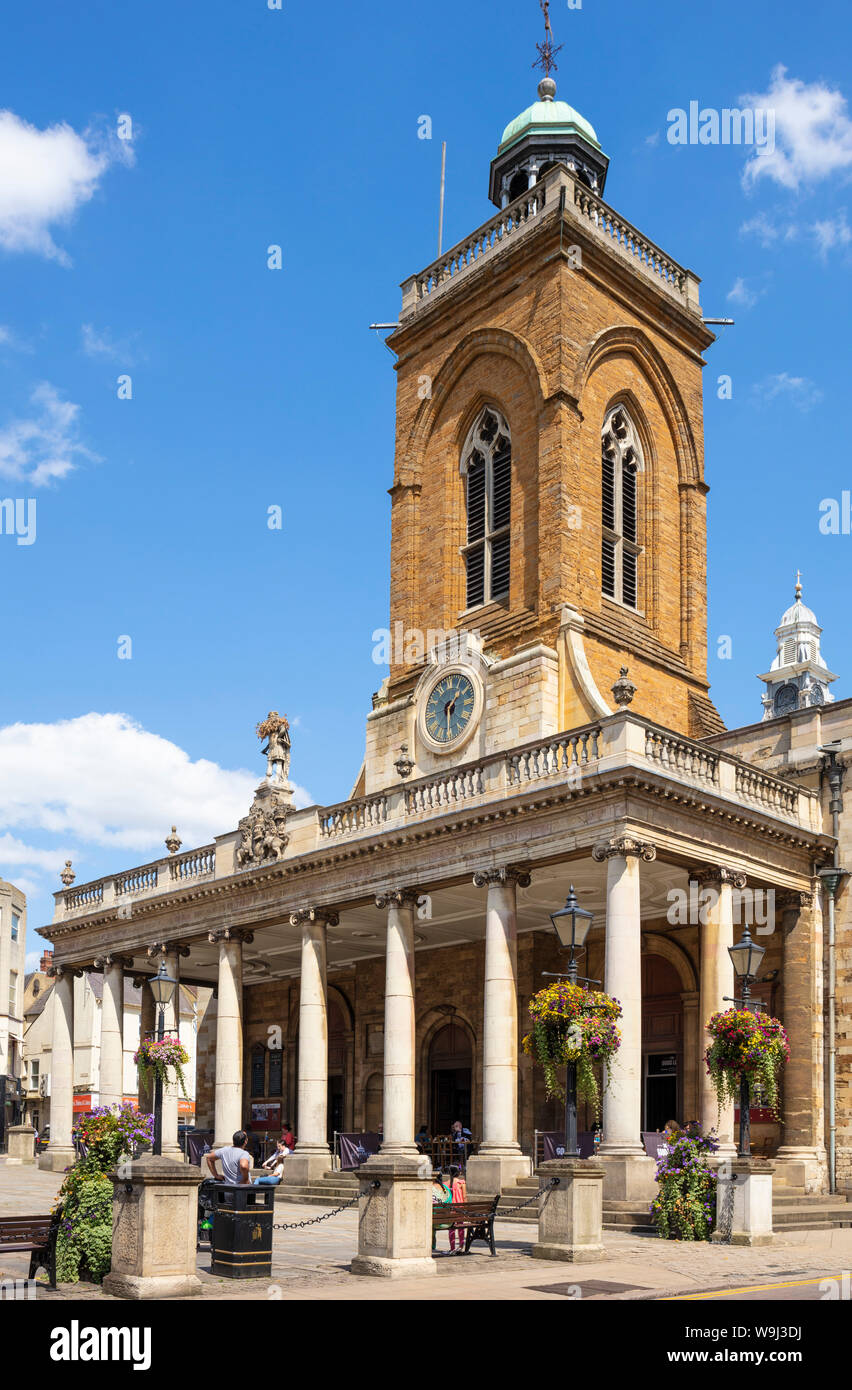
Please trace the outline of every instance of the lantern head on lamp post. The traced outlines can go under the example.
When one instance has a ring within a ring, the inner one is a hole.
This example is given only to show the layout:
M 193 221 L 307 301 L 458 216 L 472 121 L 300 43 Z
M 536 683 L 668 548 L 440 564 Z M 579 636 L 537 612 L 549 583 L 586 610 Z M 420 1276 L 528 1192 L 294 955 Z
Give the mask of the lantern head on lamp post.
M 549 916 L 562 947 L 570 951 L 567 974 L 571 983 L 577 983 L 577 965 L 574 952 L 582 949 L 593 920 L 593 913 L 584 909 L 579 906 L 574 887 L 571 884 L 565 906 Z
M 172 998 L 178 982 L 167 973 L 165 962 L 161 961 L 157 974 L 150 978 L 149 983 L 158 1011 L 156 1039 L 159 1043 L 164 1039 L 165 1027 L 165 1009 Z M 154 1130 L 153 1153 L 159 1156 L 162 1152 L 162 1084 L 161 1073 L 157 1071 L 155 1077 L 154 1100 L 154 1115 L 155 1119 Z
M 751 1010 L 751 983 L 756 977 L 766 949 L 752 940 L 747 923 L 741 941 L 727 949 L 733 964 L 736 980 L 740 983 L 741 997 L 728 1001 L 741 1005 L 744 1010 Z M 750 1090 L 748 1076 L 744 1071 L 741 1075 L 740 1092 L 739 1156 L 749 1158 L 751 1153 L 750 1132 Z

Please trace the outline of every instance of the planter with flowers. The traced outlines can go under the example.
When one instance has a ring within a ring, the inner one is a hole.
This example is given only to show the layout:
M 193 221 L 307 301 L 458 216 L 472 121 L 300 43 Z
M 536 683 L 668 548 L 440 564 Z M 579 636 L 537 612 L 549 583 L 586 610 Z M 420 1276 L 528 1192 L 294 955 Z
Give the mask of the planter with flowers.
M 608 1080 L 608 1073 L 620 1045 L 620 1032 L 617 1024 L 622 1012 L 619 1002 L 602 992 L 593 991 L 575 983 L 561 981 L 537 992 L 528 1005 L 533 1028 L 523 1040 L 522 1047 L 543 1069 L 547 1097 L 564 1101 L 565 1093 L 557 1068 L 576 1061 L 577 1093 L 591 1105 L 598 1119 L 600 1115 L 601 1091 L 594 1068 L 599 1063 L 606 1064 L 604 1089 Z
M 705 1053 L 706 1067 L 714 1085 L 719 1111 L 728 1103 L 739 1103 L 741 1079 L 746 1076 L 752 1096 L 758 1089 L 764 1104 L 778 1117 L 780 1075 L 790 1053 L 786 1031 L 778 1019 L 745 1009 L 733 1008 L 713 1015 L 706 1026 L 712 1040 Z
M 146 1084 L 151 1075 L 159 1078 L 164 1087 L 173 1079 L 169 1075 L 170 1070 L 174 1072 L 184 1098 L 188 1099 L 183 1067 L 190 1062 L 189 1054 L 176 1036 L 167 1036 L 162 1039 L 146 1038 L 141 1041 L 134 1058 L 140 1076 Z
M 715 1152 L 718 1147 L 713 1133 L 705 1136 L 691 1126 L 668 1144 L 668 1151 L 657 1163 L 655 1177 L 659 1190 L 649 1209 L 660 1238 L 690 1241 L 708 1241 L 713 1228 L 715 1219 L 717 1174 L 706 1162 L 706 1155 Z

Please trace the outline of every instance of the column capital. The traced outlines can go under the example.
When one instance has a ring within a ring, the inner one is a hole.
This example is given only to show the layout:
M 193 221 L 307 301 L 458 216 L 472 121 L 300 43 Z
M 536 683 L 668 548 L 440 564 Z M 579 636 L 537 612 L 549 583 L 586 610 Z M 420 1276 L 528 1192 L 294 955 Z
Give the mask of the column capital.
M 254 933 L 241 928 L 226 928 L 208 932 L 208 941 L 212 944 L 223 942 L 240 942 L 244 944 L 250 944 L 254 939 Z M 185 954 L 190 954 L 188 947 Z
M 191 946 L 173 941 L 169 942 L 161 941 L 156 941 L 148 945 L 147 950 L 147 956 L 152 957 L 158 955 L 164 955 L 172 953 L 184 958 L 190 955 Z
M 102 970 L 114 966 L 119 966 L 125 970 L 131 969 L 133 965 L 133 958 L 117 954 L 109 953 L 94 958 L 92 967 L 96 970 Z
M 527 866 L 506 865 L 498 867 L 492 867 L 476 871 L 473 875 L 473 884 L 477 887 L 491 886 L 495 884 L 505 884 L 513 882 L 519 886 L 525 888 L 531 884 L 531 870 Z
M 657 852 L 656 847 L 652 842 L 642 840 L 633 836 L 626 835 L 613 837 L 594 846 L 592 850 L 592 858 L 599 862 L 615 857 L 636 856 L 647 862 L 655 861 Z
M 421 890 L 409 887 L 388 890 L 382 893 L 377 893 L 375 899 L 377 908 L 401 907 L 408 906 L 415 908 L 420 898 L 424 896 Z
M 292 912 L 289 919 L 292 926 L 296 926 L 308 923 L 321 923 L 327 926 L 336 927 L 339 923 L 339 912 L 335 909 L 318 905 L 312 905 Z
M 82 977 L 83 973 L 83 969 L 69 965 L 50 965 L 45 973 L 50 977 L 60 980 L 67 977 L 72 979 Z
M 725 866 L 708 864 L 688 869 L 689 878 L 696 880 L 699 884 L 714 883 L 719 885 L 728 884 L 740 890 L 744 889 L 747 884 L 747 875 L 742 871 Z
M 776 890 L 776 907 L 783 911 L 794 911 L 799 912 L 809 909 L 814 903 L 814 893 L 810 891 L 788 890 Z

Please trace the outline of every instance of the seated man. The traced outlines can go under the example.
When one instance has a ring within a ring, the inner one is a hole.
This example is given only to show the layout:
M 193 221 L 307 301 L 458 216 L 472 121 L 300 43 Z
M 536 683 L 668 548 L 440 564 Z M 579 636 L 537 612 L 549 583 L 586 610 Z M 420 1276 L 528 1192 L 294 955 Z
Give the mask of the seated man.
M 213 1179 L 235 1185 L 251 1184 L 251 1173 L 252 1161 L 247 1149 L 248 1135 L 241 1130 L 234 1133 L 231 1145 L 204 1155 L 204 1161 Z M 217 1161 L 221 1164 L 222 1172 L 218 1172 L 216 1168 Z

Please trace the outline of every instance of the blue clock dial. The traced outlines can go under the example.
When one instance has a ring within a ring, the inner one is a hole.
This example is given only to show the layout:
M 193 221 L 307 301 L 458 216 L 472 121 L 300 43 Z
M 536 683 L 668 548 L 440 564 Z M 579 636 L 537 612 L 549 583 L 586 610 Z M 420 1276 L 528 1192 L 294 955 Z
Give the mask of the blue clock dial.
M 453 673 L 441 677 L 432 688 L 425 707 L 425 725 L 427 733 L 437 743 L 450 744 L 458 738 L 468 725 L 473 715 L 475 704 L 475 692 L 471 679 L 460 673 Z

